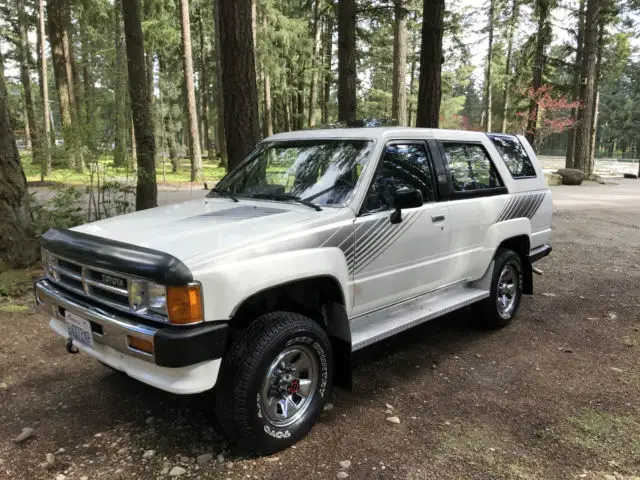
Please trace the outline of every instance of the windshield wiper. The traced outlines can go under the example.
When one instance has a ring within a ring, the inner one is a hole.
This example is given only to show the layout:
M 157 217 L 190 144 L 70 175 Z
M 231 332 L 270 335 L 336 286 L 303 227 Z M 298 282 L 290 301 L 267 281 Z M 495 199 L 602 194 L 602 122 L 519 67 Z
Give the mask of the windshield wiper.
M 310 201 L 306 200 L 294 195 L 288 194 L 259 193 L 251 195 L 252 197 L 280 201 L 284 201 L 288 200 L 296 202 L 314 209 L 317 211 L 322 211 L 323 209 L 318 205 Z
M 212 193 L 216 193 L 232 200 L 233 202 L 238 203 L 239 201 L 232 193 L 225 189 L 215 188 L 214 187 L 211 191 Z

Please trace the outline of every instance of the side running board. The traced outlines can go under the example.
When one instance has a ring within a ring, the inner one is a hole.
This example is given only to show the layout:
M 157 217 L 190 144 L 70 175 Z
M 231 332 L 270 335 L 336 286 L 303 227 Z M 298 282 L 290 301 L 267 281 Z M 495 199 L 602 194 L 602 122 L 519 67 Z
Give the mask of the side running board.
M 459 285 L 418 297 L 399 304 L 395 305 L 351 319 L 350 323 L 352 342 L 352 351 L 358 350 L 427 321 L 431 320 L 489 297 L 490 291 L 471 287 L 467 285 Z

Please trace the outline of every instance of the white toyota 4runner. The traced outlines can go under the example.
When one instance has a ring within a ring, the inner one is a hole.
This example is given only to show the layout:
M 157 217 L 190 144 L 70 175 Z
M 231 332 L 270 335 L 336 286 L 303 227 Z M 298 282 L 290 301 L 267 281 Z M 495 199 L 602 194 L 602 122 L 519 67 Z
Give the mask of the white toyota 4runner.
M 81 350 L 110 367 L 157 388 L 182 395 L 214 390 L 219 418 L 229 438 L 250 452 L 268 454 L 292 445 L 308 433 L 319 416 L 333 384 L 351 387 L 351 353 L 426 321 L 471 304 L 476 322 L 490 328 L 504 327 L 515 315 L 523 294 L 532 294 L 534 263 L 550 253 L 552 199 L 541 168 L 528 142 L 520 136 L 459 131 L 397 128 L 360 128 L 303 131 L 276 135 L 262 141 L 246 159 L 203 198 L 111 218 L 63 231 L 50 229 L 43 237 L 44 278 L 35 283 L 36 300 L 50 317 L 50 328 L 66 339 L 69 352 Z

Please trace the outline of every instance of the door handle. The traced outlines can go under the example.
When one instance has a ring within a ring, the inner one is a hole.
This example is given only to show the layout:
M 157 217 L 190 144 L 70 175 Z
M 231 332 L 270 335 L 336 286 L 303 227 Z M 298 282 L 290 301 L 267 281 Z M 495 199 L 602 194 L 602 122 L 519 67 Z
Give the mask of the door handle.
M 431 216 L 432 220 L 433 223 L 437 223 L 444 222 L 446 218 L 445 215 L 439 215 L 435 216 Z

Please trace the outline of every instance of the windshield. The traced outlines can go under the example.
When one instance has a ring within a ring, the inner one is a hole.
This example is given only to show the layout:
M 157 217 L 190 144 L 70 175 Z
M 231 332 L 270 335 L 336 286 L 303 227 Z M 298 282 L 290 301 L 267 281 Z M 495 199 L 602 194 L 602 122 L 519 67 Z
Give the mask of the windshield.
M 307 140 L 272 142 L 259 145 L 257 150 L 236 169 L 220 181 L 216 190 L 239 197 L 243 196 L 281 200 L 295 198 L 312 202 L 317 205 L 343 205 L 353 191 L 360 176 L 363 167 L 369 156 L 373 142 L 369 140 L 333 140 L 315 139 Z

